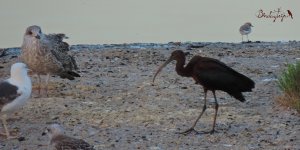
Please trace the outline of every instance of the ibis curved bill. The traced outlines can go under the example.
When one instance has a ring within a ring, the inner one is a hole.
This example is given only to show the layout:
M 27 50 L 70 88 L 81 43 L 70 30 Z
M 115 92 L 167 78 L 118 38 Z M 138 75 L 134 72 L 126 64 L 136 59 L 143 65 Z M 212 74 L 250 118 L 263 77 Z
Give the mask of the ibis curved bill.
M 153 78 L 153 83 L 154 83 L 156 76 L 160 73 L 158 72 L 162 72 L 160 71 L 169 64 L 173 59 L 170 57 L 166 62 L 159 67 Z

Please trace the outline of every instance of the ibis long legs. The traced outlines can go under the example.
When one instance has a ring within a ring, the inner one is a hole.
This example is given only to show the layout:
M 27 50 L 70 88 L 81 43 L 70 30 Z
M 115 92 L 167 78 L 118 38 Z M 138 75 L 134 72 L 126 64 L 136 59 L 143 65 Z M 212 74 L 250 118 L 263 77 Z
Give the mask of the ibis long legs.
M 206 104 L 207 92 L 209 90 L 205 89 L 204 90 L 204 103 L 202 111 L 192 126 L 192 127 L 187 130 L 183 132 L 180 132 L 180 134 L 182 134 L 186 135 L 194 131 L 197 133 L 200 133 L 194 129 L 194 128 L 199 120 L 200 119 L 207 108 Z M 216 98 L 215 92 L 214 90 L 212 91 L 214 96 L 215 102 L 215 113 L 214 117 L 213 126 L 212 130 L 209 132 L 203 132 L 206 133 L 211 133 L 211 134 L 215 132 L 215 131 L 214 127 L 215 129 L 216 120 L 218 109 L 219 106 Z
M 216 94 L 215 96 L 215 91 L 212 91 L 214 96 L 215 102 L 215 113 L 214 117 L 213 126 L 212 130 L 210 132 L 211 134 L 215 132 L 215 129 L 216 119 L 218 111 L 219 105 L 217 101 Z

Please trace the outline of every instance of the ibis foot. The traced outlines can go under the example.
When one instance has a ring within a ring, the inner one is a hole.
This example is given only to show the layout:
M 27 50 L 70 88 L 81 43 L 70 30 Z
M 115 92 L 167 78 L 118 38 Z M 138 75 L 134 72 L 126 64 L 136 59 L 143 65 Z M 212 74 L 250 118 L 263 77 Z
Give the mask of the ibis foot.
M 217 131 L 213 129 L 214 130 L 203 132 L 203 134 L 211 134 L 218 133 L 218 131 Z
M 214 129 L 208 132 L 210 133 L 208 134 L 212 134 L 216 132 Z
M 191 133 L 192 132 L 196 132 L 196 134 L 200 134 L 201 133 L 197 131 L 193 128 L 191 128 L 183 132 L 178 132 L 178 134 L 181 134 L 186 135 Z

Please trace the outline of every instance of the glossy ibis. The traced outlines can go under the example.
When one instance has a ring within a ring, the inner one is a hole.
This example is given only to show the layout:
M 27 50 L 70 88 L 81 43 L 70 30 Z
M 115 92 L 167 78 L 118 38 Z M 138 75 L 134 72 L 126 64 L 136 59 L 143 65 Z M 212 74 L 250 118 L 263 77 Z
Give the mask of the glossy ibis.
M 254 88 L 255 84 L 252 80 L 229 67 L 225 64 L 218 60 L 211 58 L 198 56 L 194 56 L 184 68 L 185 62 L 185 56 L 184 52 L 180 50 L 175 50 L 166 62 L 160 66 L 158 70 L 154 76 L 153 81 L 154 83 L 155 78 L 162 69 L 169 63 L 174 60 L 177 60 L 176 67 L 176 71 L 178 75 L 185 77 L 192 77 L 196 82 L 196 84 L 202 85 L 204 89 L 204 105 L 202 111 L 191 128 L 181 133 L 182 134 L 187 134 L 193 131 L 197 132 L 194 128 L 196 124 L 206 110 L 206 99 L 208 90 L 212 91 L 215 101 L 215 112 L 212 130 L 207 133 L 213 133 L 215 130 L 216 118 L 219 106 L 217 100 L 215 93 L 216 90 L 220 90 L 226 92 L 238 100 L 244 103 L 245 99 L 241 92 L 250 92 Z

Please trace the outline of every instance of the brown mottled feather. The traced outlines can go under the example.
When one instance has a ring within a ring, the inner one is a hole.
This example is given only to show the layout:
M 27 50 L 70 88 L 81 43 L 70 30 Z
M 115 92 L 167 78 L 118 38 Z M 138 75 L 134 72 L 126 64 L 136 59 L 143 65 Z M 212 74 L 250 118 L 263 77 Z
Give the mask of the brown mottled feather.
M 46 75 L 47 73 L 56 74 L 61 72 L 65 70 L 64 69 L 62 62 L 59 61 L 56 56 L 53 55 L 51 51 L 52 51 L 52 45 L 51 45 L 37 41 L 38 42 L 34 45 L 31 45 L 31 47 L 22 46 L 22 48 L 21 59 L 28 65 L 30 69 L 39 74 Z
M 69 137 L 65 135 L 58 135 L 54 137 L 53 137 L 50 143 L 51 144 L 58 150 L 94 150 L 93 146 L 89 144 L 83 140 L 81 139 L 77 139 L 70 137 Z
M 62 51 L 60 52 L 65 52 L 69 51 L 69 44 L 63 41 L 63 39 L 65 39 L 69 38 L 64 35 L 66 34 L 60 33 L 58 34 L 51 34 L 45 35 L 48 40 L 52 42 L 50 43 L 54 43 L 58 45 L 57 46 L 58 48 L 56 49 Z
M 51 34 L 45 35 L 40 32 L 42 38 L 38 39 L 32 35 L 31 30 L 37 31 L 41 29 L 37 26 L 32 26 L 28 27 L 24 36 L 24 40 L 22 46 L 21 60 L 25 62 L 29 67 L 34 72 L 41 75 L 45 75 L 49 73 L 52 74 L 61 76 L 63 78 L 67 78 L 71 80 L 75 77 L 79 77 L 78 73 L 72 72 L 78 68 L 76 62 L 73 56 L 68 54 L 69 48 L 68 43 L 64 42 L 63 39 L 66 38 L 65 34 Z
M 63 65 L 64 68 L 68 71 L 77 70 L 78 68 L 74 57 L 70 55 L 68 55 L 69 48 L 69 44 L 63 41 L 64 38 L 68 38 L 64 35 L 66 34 L 50 34 L 45 36 L 52 42 L 50 43 L 55 43 L 54 48 L 51 52 L 57 57 L 57 59 L 61 61 Z

